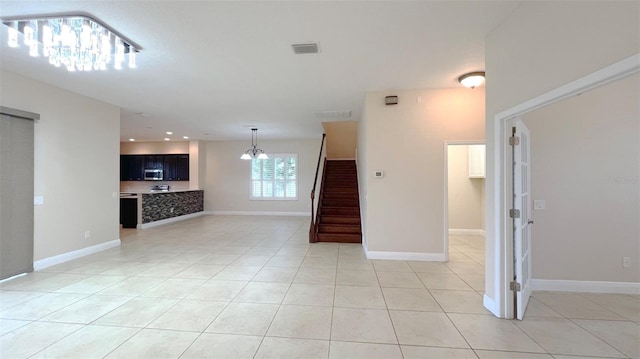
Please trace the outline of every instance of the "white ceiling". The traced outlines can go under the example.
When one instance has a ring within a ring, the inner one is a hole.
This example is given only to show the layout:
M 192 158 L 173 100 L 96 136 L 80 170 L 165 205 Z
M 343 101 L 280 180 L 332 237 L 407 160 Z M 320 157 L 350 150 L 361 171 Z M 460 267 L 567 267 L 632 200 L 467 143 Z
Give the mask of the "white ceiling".
M 7 16 L 82 11 L 93 15 L 143 47 L 137 58 L 137 68 L 99 72 L 70 72 L 49 65 L 45 59 L 29 57 L 26 48 L 13 49 L 6 46 L 7 27 L 0 25 L 0 68 L 122 107 L 121 139 L 163 140 L 165 131 L 173 131 L 175 140 L 187 135 L 193 140 L 250 139 L 250 126 L 258 126 L 260 138 L 306 138 L 319 136 L 322 132 L 321 119 L 316 118 L 315 112 L 329 110 L 352 110 L 352 119 L 359 119 L 365 93 L 371 91 L 457 87 L 457 77 L 466 72 L 484 69 L 484 40 L 487 33 L 507 17 L 518 6 L 515 1 L 329 2 L 292 1 L 288 2 L 137 1 L 2 1 L 0 5 L 0 16 Z M 320 54 L 294 55 L 290 44 L 311 41 L 320 42 Z

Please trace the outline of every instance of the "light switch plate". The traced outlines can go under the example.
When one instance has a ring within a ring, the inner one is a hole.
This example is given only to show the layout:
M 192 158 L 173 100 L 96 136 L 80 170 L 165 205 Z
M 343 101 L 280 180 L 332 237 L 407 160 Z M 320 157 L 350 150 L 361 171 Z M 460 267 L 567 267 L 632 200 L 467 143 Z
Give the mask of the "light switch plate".
M 545 200 L 534 200 L 534 210 L 544 210 L 545 208 Z
M 377 178 L 383 178 L 384 176 L 384 171 L 379 170 L 374 172 L 374 177 Z

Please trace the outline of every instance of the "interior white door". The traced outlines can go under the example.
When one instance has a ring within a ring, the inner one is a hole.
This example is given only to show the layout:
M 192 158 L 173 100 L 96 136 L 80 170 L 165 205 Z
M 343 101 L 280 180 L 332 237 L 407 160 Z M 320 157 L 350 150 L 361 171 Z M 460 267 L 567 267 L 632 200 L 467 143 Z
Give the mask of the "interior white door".
M 528 129 L 520 119 L 509 120 L 512 136 L 509 142 L 512 148 L 513 160 L 513 201 L 510 213 L 513 223 L 514 273 L 514 282 L 511 287 L 515 295 L 515 315 L 519 320 L 523 319 L 531 293 L 531 226 L 532 199 L 530 193 L 530 178 L 531 174 L 530 161 L 530 133 Z

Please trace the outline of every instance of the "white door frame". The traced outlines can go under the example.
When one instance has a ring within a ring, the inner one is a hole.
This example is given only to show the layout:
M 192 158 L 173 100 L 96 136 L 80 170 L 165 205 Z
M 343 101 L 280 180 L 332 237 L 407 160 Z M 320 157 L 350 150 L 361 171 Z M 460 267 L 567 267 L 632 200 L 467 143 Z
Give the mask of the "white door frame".
M 444 220 L 443 224 L 444 228 L 444 261 L 449 261 L 449 241 L 448 236 L 449 224 L 448 207 L 449 203 L 448 192 L 448 149 L 449 145 L 484 145 L 487 143 L 483 140 L 445 140 L 444 145 L 444 203 L 444 217 L 443 215 Z
M 494 196 L 492 205 L 486 209 L 493 212 L 493 221 L 485 224 L 487 230 L 494 229 L 488 233 L 494 233 L 493 238 L 486 237 L 487 244 L 494 241 L 493 261 L 487 260 L 487 266 L 493 266 L 494 278 L 486 276 L 485 281 L 495 283 L 494 292 L 484 296 L 484 306 L 499 318 L 513 318 L 513 303 L 508 284 L 513 276 L 513 246 L 509 227 L 510 219 L 507 212 L 510 207 L 510 196 L 508 192 L 507 178 L 509 167 L 506 163 L 508 147 L 507 139 L 510 135 L 506 125 L 506 121 L 532 111 L 577 95 L 600 86 L 610 83 L 627 76 L 640 71 L 640 54 L 636 54 L 541 95 L 496 114 L 494 118 L 494 133 L 490 134 L 493 138 L 493 146 L 487 148 L 487 157 L 492 156 L 494 165 L 493 173 L 486 173 L 494 177 Z

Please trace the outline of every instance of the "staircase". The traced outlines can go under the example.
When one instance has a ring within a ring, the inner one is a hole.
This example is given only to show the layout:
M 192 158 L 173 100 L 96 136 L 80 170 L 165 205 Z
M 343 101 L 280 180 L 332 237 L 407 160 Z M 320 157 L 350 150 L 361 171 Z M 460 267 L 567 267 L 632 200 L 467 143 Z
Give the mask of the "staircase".
M 362 239 L 358 189 L 356 163 L 352 160 L 327 160 L 324 169 L 323 180 L 318 211 L 318 223 L 317 242 L 361 243 Z

